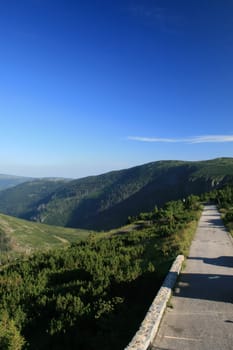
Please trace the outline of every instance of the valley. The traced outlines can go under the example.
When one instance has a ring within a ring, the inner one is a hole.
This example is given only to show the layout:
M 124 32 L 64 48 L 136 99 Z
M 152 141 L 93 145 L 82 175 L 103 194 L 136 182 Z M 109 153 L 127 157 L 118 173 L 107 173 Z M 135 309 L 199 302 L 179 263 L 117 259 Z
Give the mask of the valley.
M 80 228 L 100 231 L 113 229 L 126 224 L 128 216 L 134 216 L 143 211 L 151 211 L 155 206 L 160 207 L 168 201 L 181 199 L 193 194 L 197 195 L 220 187 L 227 183 L 233 183 L 233 158 L 220 158 L 211 160 L 198 162 L 172 161 L 162 161 L 154 162 L 127 169 L 107 173 L 75 180 L 60 180 L 54 181 L 46 179 L 41 179 L 24 183 L 15 187 L 0 192 L 0 212 L 6 214 L 29 220 L 47 224 L 67 227 Z
M 30 350 L 37 349 L 75 349 L 90 350 L 94 349 L 115 350 L 123 349 L 128 343 L 137 329 L 175 257 L 179 254 L 187 256 L 202 210 L 202 203 L 212 202 L 217 204 L 228 229 L 233 232 L 233 212 L 232 159 L 221 158 L 217 160 L 202 162 L 156 162 L 130 169 L 72 181 L 40 179 L 24 183 L 0 192 L 2 210 L 13 215 L 0 214 L 0 239 L 1 259 L 0 282 L 0 344 L 11 344 L 4 349 Z M 97 217 L 101 228 L 110 220 L 110 230 L 95 231 L 91 229 L 71 228 L 53 225 L 52 215 L 57 209 L 57 223 L 64 223 L 73 217 L 70 212 L 71 206 L 75 206 L 76 219 L 81 221 L 90 220 L 89 227 L 96 227 Z M 41 215 L 48 215 L 47 219 L 38 218 L 38 209 Z M 109 209 L 104 198 L 109 200 Z M 23 220 L 24 215 L 32 220 Z M 162 200 L 156 200 L 160 193 Z M 117 222 L 124 223 L 115 227 Z M 150 209 L 146 210 L 145 202 Z M 37 221 L 50 222 L 45 224 Z
M 19 349 L 24 349 L 27 342 L 29 349 L 73 349 L 77 348 L 90 350 L 96 348 L 117 350 L 124 347 L 132 336 L 161 283 L 173 259 L 179 251 L 186 253 L 193 236 L 200 213 L 200 205 L 197 197 L 190 197 L 186 204 L 181 201 L 167 203 L 164 208 L 143 214 L 139 217 L 131 218 L 132 223 L 126 227 L 108 232 L 89 235 L 86 239 L 75 242 L 64 248 L 34 251 L 32 254 L 8 263 L 0 273 L 0 297 L 2 301 L 1 318 L 3 325 L 0 329 L 0 341 L 18 342 Z M 15 234 L 14 229 L 19 223 L 27 226 L 26 221 L 13 218 L 14 223 L 3 215 L 5 229 L 9 235 Z M 21 242 L 29 243 L 30 233 L 26 230 Z M 64 232 L 57 241 L 64 240 L 68 235 Z M 43 225 L 35 223 L 29 223 L 34 230 L 34 224 L 40 229 Z M 56 240 L 53 232 L 50 243 Z M 11 329 L 10 335 L 6 331 L 7 327 Z

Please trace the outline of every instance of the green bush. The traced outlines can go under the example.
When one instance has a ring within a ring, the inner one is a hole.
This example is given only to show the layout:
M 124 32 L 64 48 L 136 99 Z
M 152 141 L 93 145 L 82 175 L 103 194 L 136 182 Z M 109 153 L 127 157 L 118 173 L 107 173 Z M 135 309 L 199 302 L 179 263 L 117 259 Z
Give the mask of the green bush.
M 86 349 L 116 350 L 125 346 L 137 328 L 152 300 L 170 264 L 177 254 L 186 252 L 191 240 L 191 236 L 188 232 L 197 220 L 199 213 L 196 203 L 193 199 L 188 204 L 181 201 L 168 203 L 162 208 L 140 216 L 148 222 L 139 229 L 123 234 L 114 234 L 100 238 L 96 235 L 92 235 L 84 242 L 76 243 L 66 249 L 55 250 L 44 253 L 38 253 L 26 260 L 18 260 L 4 269 L 0 273 L 0 297 L 4 318 L 1 328 L 1 344 L 3 349 L 15 349 L 26 348 L 23 338 L 27 339 L 28 349 Z
M 25 343 L 24 339 L 20 334 L 13 320 L 9 318 L 9 316 L 6 311 L 3 311 L 0 317 L 0 349 L 3 350 L 21 350 L 23 346 Z

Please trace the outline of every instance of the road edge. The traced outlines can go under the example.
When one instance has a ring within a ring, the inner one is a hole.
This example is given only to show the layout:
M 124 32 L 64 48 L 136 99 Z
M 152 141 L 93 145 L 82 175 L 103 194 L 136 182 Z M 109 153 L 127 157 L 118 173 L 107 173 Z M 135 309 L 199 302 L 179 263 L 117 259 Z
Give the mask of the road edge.
M 184 255 L 178 255 L 172 265 L 163 283 L 151 305 L 139 329 L 131 341 L 125 349 L 126 350 L 147 350 L 157 333 L 163 315 L 167 305 L 167 303 L 171 296 L 172 289 L 174 286 L 183 264 L 184 259 Z

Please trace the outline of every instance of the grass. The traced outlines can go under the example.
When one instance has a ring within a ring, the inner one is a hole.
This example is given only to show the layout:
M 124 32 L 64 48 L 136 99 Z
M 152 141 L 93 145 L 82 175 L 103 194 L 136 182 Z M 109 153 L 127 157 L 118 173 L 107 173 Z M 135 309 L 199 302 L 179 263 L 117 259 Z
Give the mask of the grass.
M 29 254 L 35 251 L 42 250 L 46 250 L 54 248 L 58 248 L 68 246 L 72 243 L 87 239 L 92 232 L 94 231 L 90 231 L 81 229 L 76 229 L 53 226 L 32 222 L 1 214 L 0 215 L 0 229 L 3 234 L 8 238 L 9 242 L 9 246 L 6 253 L 9 255 Z M 2 248 L 0 243 L 1 250 L 3 250 Z

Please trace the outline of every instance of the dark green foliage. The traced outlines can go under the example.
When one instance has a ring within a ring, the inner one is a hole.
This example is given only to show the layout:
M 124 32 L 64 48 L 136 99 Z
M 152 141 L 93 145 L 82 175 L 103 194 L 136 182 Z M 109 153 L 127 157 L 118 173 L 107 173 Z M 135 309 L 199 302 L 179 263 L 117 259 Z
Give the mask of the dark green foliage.
M 38 253 L 24 261 L 20 260 L 4 268 L 0 273 L 0 315 L 7 314 L 7 318 L 13 322 L 12 330 L 29 344 L 23 348 L 34 349 L 69 349 L 90 350 L 94 349 L 115 350 L 123 349 L 130 340 L 144 316 L 172 261 L 177 254 L 184 253 L 189 245 L 191 237 L 187 232 L 187 228 L 198 218 L 197 202 L 193 210 L 194 198 L 190 207 L 181 201 L 167 203 L 164 208 L 154 210 L 150 213 L 145 213 L 140 216 L 146 219 L 139 229 L 123 234 L 113 234 L 100 238 L 96 235 L 92 235 L 85 241 L 77 243 L 66 249 L 55 250 L 45 253 Z
M 89 177 L 68 182 L 54 182 L 38 181 L 21 185 L 13 189 L 7 190 L 0 193 L 0 212 L 11 215 L 55 225 L 70 227 L 76 227 L 97 230 L 106 230 L 124 225 L 127 221 L 128 216 L 135 216 L 142 212 L 148 212 L 156 206 L 161 207 L 165 202 L 184 198 L 192 194 L 197 195 L 221 186 L 233 179 L 233 158 L 221 158 L 213 160 L 198 162 L 166 161 L 154 162 L 124 170 L 107 173 L 102 175 Z
M 25 343 L 24 339 L 23 338 L 20 334 L 20 333 L 16 327 L 14 321 L 10 319 L 8 314 L 5 310 L 1 315 L 0 320 L 0 349 L 3 350 L 21 350 Z
M 51 199 L 53 194 L 61 185 L 66 182 L 63 180 L 35 180 L 33 181 L 27 182 L 0 192 L 0 212 L 26 219 L 36 220 L 38 216 L 36 216 Z
M 218 206 L 222 214 L 222 217 L 226 226 L 229 231 L 233 234 L 233 185 L 229 184 L 218 190 L 215 190 L 208 193 L 203 194 L 202 197 L 203 200 L 215 202 Z
M 225 209 L 232 207 L 233 203 L 233 187 L 229 186 L 227 186 L 222 189 L 217 191 L 217 195 L 216 197 L 218 205 L 222 208 L 227 208 Z
M 222 215 L 222 218 L 226 227 L 233 236 L 233 187 L 231 183 L 230 181 L 230 183 L 224 186 L 220 189 L 211 191 L 212 192 L 204 193 L 201 197 L 202 201 L 211 202 L 216 203 Z
M 221 188 L 222 189 L 218 189 L 205 193 L 204 192 L 201 196 L 202 201 L 208 201 L 215 202 L 222 210 L 223 208 L 226 209 L 232 207 L 233 203 L 233 186 L 230 184 L 226 184 L 226 185 Z

